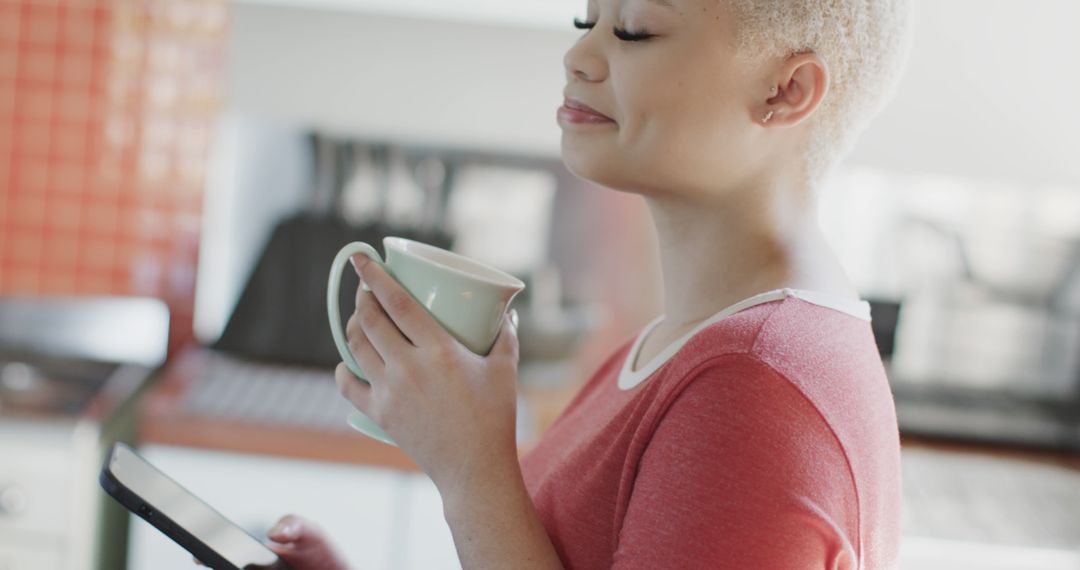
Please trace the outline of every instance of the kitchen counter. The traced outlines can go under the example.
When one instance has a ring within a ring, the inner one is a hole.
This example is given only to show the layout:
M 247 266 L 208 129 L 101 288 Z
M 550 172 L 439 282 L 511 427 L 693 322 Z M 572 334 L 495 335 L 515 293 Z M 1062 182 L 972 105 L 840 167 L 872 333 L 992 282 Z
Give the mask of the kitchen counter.
M 901 567 L 922 570 L 1076 570 L 1080 565 L 1080 458 L 1069 454 L 982 445 L 978 446 L 905 438 L 902 450 L 904 534 L 901 551 Z
M 267 415 L 259 419 L 230 417 L 219 413 L 202 413 L 187 404 L 202 375 L 212 368 L 213 352 L 203 348 L 191 348 L 182 352 L 174 363 L 166 369 L 141 406 L 140 438 L 143 442 L 286 457 L 389 467 L 416 471 L 416 465 L 400 449 L 382 444 L 349 429 L 344 423 L 344 415 L 337 416 L 319 426 L 291 423 L 287 417 Z M 1080 471 L 1080 455 L 1057 451 L 956 442 L 904 436 L 901 443 L 905 450 L 923 449 L 956 454 L 976 454 L 997 458 L 1033 461 Z M 523 431 L 529 435 L 518 444 L 522 455 L 535 445 L 537 437 L 553 422 L 577 389 L 577 385 L 562 385 L 549 388 L 522 383 L 519 392 L 529 424 Z M 331 372 L 322 371 L 326 378 L 314 378 L 311 389 L 330 390 L 330 395 L 321 397 L 340 400 L 339 410 L 348 411 L 348 405 L 337 395 Z
M 184 350 L 145 398 L 141 407 L 139 436 L 143 442 L 224 451 L 394 468 L 409 471 L 419 470 L 414 462 L 398 448 L 385 445 L 351 430 L 343 423 L 350 406 L 338 395 L 330 371 L 293 371 L 300 393 L 322 392 L 316 397 L 327 409 L 317 423 L 293 421 L 286 412 L 276 414 L 271 410 L 255 413 L 244 410 L 230 415 L 226 409 L 205 409 L 205 405 L 193 405 L 193 394 L 206 374 L 220 373 L 220 355 L 201 347 Z M 1057 451 L 955 442 L 904 436 L 901 443 L 905 451 L 923 450 L 931 452 L 1033 462 L 1061 467 L 1080 472 L 1080 455 Z M 520 453 L 527 453 L 576 392 L 577 386 L 571 383 L 550 387 L 522 382 L 518 391 L 523 408 L 518 413 L 526 423 L 521 430 Z M 245 384 L 243 366 L 261 366 L 236 362 L 237 367 L 224 372 L 228 384 Z M 249 387 L 248 399 L 257 400 L 262 395 L 271 400 L 270 388 Z M 289 369 L 275 368 L 279 375 L 290 375 Z
M 977 455 L 995 459 L 1028 461 L 1041 464 L 1061 467 L 1080 472 L 1080 454 L 1067 452 L 1059 450 L 1041 449 L 1002 445 L 995 445 L 984 443 L 974 443 L 901 435 L 902 450 L 927 450 L 951 454 Z
M 350 405 L 338 395 L 331 371 L 297 369 L 227 360 L 220 354 L 203 348 L 190 348 L 181 352 L 173 364 L 167 367 L 140 406 L 139 440 L 144 443 L 382 467 L 418 472 L 414 462 L 398 448 L 386 445 L 351 430 L 344 421 Z M 519 415 L 528 424 L 522 426 L 519 453 L 527 453 L 536 442 L 535 434 L 539 434 L 551 424 L 576 390 L 575 386 L 545 388 L 523 384 L 519 390 L 522 407 Z M 314 421 L 309 410 L 298 410 L 295 415 L 286 410 L 251 410 L 246 405 L 231 414 L 221 400 L 244 398 L 251 400 L 295 400 L 282 394 L 280 383 L 293 382 L 296 393 L 312 395 L 312 406 L 326 409 Z M 238 386 L 227 391 L 206 386 L 208 374 L 228 376 L 222 383 Z M 254 381 L 245 378 L 254 369 L 277 378 Z M 246 392 L 248 396 L 237 396 L 238 392 Z M 211 396 L 197 392 L 214 392 Z M 223 372 L 222 366 L 232 367 Z

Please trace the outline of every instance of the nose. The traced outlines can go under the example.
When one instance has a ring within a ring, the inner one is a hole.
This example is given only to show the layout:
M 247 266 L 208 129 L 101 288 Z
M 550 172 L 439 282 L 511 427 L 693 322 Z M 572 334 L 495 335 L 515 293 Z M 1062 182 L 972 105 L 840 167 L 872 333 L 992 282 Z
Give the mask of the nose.
M 606 78 L 608 71 L 607 63 L 601 52 L 596 40 L 597 30 L 594 29 L 578 40 L 566 53 L 564 57 L 564 65 L 568 78 L 592 82 L 600 82 Z

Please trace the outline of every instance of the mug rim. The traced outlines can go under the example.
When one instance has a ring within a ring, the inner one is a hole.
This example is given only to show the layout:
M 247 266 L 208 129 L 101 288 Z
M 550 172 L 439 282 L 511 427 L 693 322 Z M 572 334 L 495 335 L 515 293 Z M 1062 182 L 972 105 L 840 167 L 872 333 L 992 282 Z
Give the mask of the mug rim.
M 467 278 L 500 287 L 514 288 L 520 290 L 524 289 L 525 285 L 523 281 L 503 271 L 451 251 L 411 239 L 393 236 L 387 236 L 382 240 L 386 249 L 393 249 Z M 468 272 L 443 262 L 437 258 L 441 256 L 451 258 L 465 266 L 479 270 L 475 272 Z M 409 251 L 410 247 L 431 254 L 435 257 L 421 254 L 417 255 L 416 251 Z

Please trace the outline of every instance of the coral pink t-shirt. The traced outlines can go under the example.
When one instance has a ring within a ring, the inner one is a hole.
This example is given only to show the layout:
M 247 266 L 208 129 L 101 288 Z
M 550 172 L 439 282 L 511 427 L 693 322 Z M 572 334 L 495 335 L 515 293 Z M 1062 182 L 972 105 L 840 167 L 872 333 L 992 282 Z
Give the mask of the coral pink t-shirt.
M 571 569 L 625 569 L 694 568 L 783 570 L 788 569 L 895 569 L 901 529 L 900 448 L 894 404 L 870 327 L 868 305 L 865 319 L 813 299 L 814 293 L 785 289 L 756 296 L 715 315 L 649 363 L 632 363 L 650 327 L 615 352 L 590 379 L 522 463 L 526 485 L 544 525 L 565 566 Z

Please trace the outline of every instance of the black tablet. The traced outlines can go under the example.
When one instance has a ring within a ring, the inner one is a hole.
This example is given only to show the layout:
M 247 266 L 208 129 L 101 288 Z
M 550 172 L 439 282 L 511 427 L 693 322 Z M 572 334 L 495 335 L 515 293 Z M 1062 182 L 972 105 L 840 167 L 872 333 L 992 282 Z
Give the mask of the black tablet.
M 163 473 L 122 443 L 114 443 L 104 461 L 99 480 L 104 490 L 129 510 L 148 522 L 213 570 L 288 570 L 292 568 L 265 545 Z

